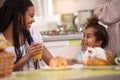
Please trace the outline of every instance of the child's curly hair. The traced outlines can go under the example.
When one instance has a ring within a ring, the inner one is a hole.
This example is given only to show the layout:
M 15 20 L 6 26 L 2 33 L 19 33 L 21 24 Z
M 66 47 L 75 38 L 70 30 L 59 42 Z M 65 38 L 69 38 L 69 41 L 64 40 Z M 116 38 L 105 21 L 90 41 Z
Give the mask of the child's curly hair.
M 95 34 L 96 40 L 96 41 L 100 41 L 101 39 L 102 43 L 101 47 L 104 48 L 108 45 L 108 34 L 106 28 L 102 25 L 100 24 L 98 18 L 95 16 L 93 16 L 89 18 L 88 19 L 86 23 L 85 29 L 86 29 L 91 27 L 95 29 L 94 36 Z

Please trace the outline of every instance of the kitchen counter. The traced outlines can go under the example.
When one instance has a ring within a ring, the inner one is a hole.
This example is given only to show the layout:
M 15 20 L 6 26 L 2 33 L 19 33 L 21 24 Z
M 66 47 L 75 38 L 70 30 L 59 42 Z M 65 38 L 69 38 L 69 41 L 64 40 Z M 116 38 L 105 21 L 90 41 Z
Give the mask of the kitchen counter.
M 82 39 L 83 34 L 81 33 L 78 33 L 74 34 L 70 34 L 66 35 L 68 34 L 64 35 L 43 35 L 43 41 L 45 42 L 56 41 L 60 41 L 69 40 Z
M 108 80 L 106 79 L 111 80 L 120 80 L 120 66 L 104 66 L 98 67 L 90 66 L 90 67 L 74 68 L 58 68 L 54 69 L 56 68 L 50 69 L 51 68 L 37 70 L 31 71 L 15 72 L 13 72 L 11 76 L 9 78 L 5 78 L 2 80 Z

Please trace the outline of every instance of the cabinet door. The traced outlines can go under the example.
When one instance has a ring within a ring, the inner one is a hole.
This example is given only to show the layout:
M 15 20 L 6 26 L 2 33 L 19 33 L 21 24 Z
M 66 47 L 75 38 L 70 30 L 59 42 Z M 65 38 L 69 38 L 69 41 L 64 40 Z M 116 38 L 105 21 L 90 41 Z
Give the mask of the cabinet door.
M 69 41 L 56 41 L 52 42 L 46 42 L 44 43 L 47 48 L 51 53 L 53 56 L 58 56 L 63 47 L 67 46 L 68 44 L 69 46 Z
M 81 51 L 81 44 L 79 43 L 71 44 L 69 40 L 67 41 L 61 41 L 49 42 L 45 42 L 45 45 L 51 53 L 52 55 L 56 57 L 57 56 L 61 56 L 67 59 L 70 59 L 75 57 L 77 53 Z
M 75 58 L 77 53 L 80 52 L 81 52 L 81 44 L 69 44 L 71 45 L 64 46 L 59 53 L 58 57 L 59 56 L 61 56 L 67 59 L 71 59 Z

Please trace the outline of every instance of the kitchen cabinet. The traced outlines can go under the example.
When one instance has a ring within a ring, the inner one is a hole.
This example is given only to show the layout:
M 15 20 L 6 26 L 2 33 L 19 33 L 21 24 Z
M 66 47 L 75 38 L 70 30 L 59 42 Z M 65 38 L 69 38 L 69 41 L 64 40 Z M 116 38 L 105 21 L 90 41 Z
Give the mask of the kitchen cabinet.
M 77 53 L 81 51 L 81 42 L 82 34 L 71 34 L 69 35 L 63 35 L 51 36 L 47 37 L 49 36 L 45 37 L 45 35 L 43 38 L 44 44 L 51 53 L 53 56 L 61 56 L 67 59 L 71 59 L 75 57 Z
M 61 56 L 67 59 L 71 59 L 75 57 L 77 55 L 75 54 L 81 51 L 81 44 L 79 43 L 74 44 L 70 44 L 70 41 L 68 40 L 66 41 L 60 41 L 50 42 L 46 42 L 44 43 L 45 45 L 52 54 L 54 56 Z
M 46 42 L 44 43 L 47 48 L 51 53 L 53 56 L 58 56 L 60 53 L 63 47 L 68 46 L 69 45 L 69 41 L 56 41 L 52 42 Z

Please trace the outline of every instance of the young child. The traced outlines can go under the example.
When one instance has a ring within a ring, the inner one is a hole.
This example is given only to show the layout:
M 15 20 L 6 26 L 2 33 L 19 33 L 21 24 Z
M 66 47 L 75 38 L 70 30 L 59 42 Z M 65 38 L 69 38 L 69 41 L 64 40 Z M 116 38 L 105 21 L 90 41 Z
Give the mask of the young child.
M 77 54 L 76 59 L 78 63 L 82 63 L 83 59 L 98 58 L 104 60 L 106 60 L 106 56 L 104 48 L 107 46 L 108 42 L 108 35 L 106 30 L 105 27 L 98 23 L 98 21 L 97 17 L 93 16 L 94 17 L 89 18 L 84 31 L 84 36 L 82 40 L 82 50 L 81 52 Z

